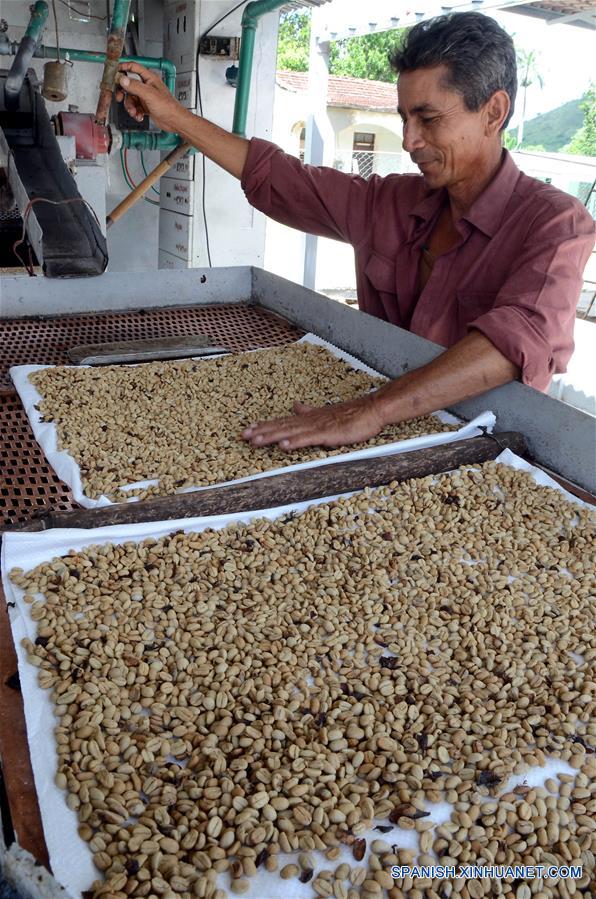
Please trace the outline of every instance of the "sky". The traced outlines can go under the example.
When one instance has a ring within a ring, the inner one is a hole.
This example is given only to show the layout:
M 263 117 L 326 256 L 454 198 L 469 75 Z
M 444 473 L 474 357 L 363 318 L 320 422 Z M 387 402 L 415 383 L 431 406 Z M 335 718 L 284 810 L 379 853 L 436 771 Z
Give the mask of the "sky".
M 516 46 L 527 51 L 535 49 L 539 55 L 537 65 L 544 82 L 543 88 L 533 85 L 528 88 L 527 103 L 527 119 L 556 107 L 567 101 L 581 97 L 589 85 L 591 77 L 596 83 L 596 31 L 563 24 L 549 25 L 542 20 L 510 12 L 490 9 L 487 13 L 495 18 L 514 39 Z M 351 24 L 386 21 L 391 15 L 411 9 L 415 11 L 429 8 L 441 13 L 440 0 L 419 0 L 415 3 L 393 0 L 367 0 L 366 5 L 360 0 L 333 0 L 322 8 L 321 14 L 333 22 L 333 27 L 347 26 Z M 516 124 L 516 116 L 511 124 Z

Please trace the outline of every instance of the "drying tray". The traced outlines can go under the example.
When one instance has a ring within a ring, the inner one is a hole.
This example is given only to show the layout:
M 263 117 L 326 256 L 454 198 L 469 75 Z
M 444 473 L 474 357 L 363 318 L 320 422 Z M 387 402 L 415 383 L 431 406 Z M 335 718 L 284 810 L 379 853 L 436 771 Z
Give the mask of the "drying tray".
M 54 873 L 72 896 L 79 897 L 86 884 L 96 876 L 88 847 L 77 835 L 77 815 L 65 806 L 63 793 L 54 785 L 55 749 L 48 750 L 54 719 L 49 693 L 38 686 L 35 668 L 28 666 L 19 639 L 26 633 L 30 637 L 35 627 L 22 600 L 22 591 L 10 584 L 7 577 L 8 570 L 15 565 L 28 569 L 56 555 L 64 555 L 71 548 L 79 549 L 92 544 L 144 539 L 148 536 L 159 537 L 182 528 L 186 531 L 201 531 L 208 527 L 220 528 L 233 521 L 247 521 L 264 516 L 272 519 L 293 512 L 300 512 L 314 503 L 309 502 L 265 510 L 208 518 L 170 521 L 94 530 L 60 530 L 48 531 L 41 535 L 17 534 L 8 535 L 2 550 L 2 571 L 4 594 L 17 604 L 10 611 L 10 623 L 7 615 L 6 604 L 0 596 L 3 657 L 7 639 L 11 641 L 11 625 L 17 644 L 18 663 L 23 679 L 29 729 L 35 736 L 28 737 L 20 722 L 16 729 L 23 748 L 29 744 L 41 799 L 41 812 L 46 824 L 50 855 L 54 860 Z M 43 863 L 47 856 L 35 790 L 30 780 L 20 792 L 28 810 L 26 839 L 36 841 L 28 846 Z M 504 451 L 496 461 L 531 473 L 536 483 L 554 488 L 566 494 L 568 500 L 575 504 L 583 504 L 546 475 L 509 451 Z M 569 766 L 560 760 L 550 760 L 545 767 L 512 777 L 506 789 L 511 789 L 514 783 L 542 784 L 546 778 L 559 771 L 571 773 Z M 288 897 L 299 899 L 311 894 L 311 890 L 296 882 L 289 884 L 272 875 L 266 875 L 269 899 Z M 23 752 L 24 762 L 19 771 L 10 770 L 10 780 L 30 775 L 29 752 Z M 263 895 L 263 871 L 251 880 L 250 896 L 257 898 Z M 328 497 L 317 500 L 316 504 L 332 500 L 338 497 Z M 65 841 L 69 848 L 68 858 L 63 851 Z M 19 831 L 19 841 L 24 845 L 23 834 Z
M 467 423 L 440 409 L 431 416 L 447 425 L 458 426 L 457 430 L 433 432 L 415 437 L 378 442 L 362 449 L 354 449 L 339 453 L 332 450 L 310 461 L 287 464 L 274 464 L 271 468 L 249 475 L 206 486 L 190 486 L 179 490 L 173 495 L 212 490 L 230 485 L 256 481 L 284 473 L 320 468 L 351 461 L 369 459 L 450 443 L 479 436 L 483 433 L 492 432 L 495 424 L 495 417 L 491 411 L 485 411 Z M 57 426 L 54 420 L 45 421 L 39 410 L 43 397 L 30 381 L 30 374 L 43 370 L 45 366 L 25 365 L 11 368 L 10 373 L 36 438 L 44 454 L 53 469 L 69 486 L 77 503 L 89 509 L 113 505 L 114 501 L 102 494 L 94 499 L 86 495 L 79 464 L 67 449 L 58 450 Z M 384 377 L 379 373 L 331 343 L 312 334 L 307 334 L 297 342 L 326 349 L 334 358 L 346 362 L 353 370 L 363 372 L 373 377 Z M 119 483 L 120 489 L 143 488 L 159 484 L 158 480 L 146 479 L 133 484 Z M 200 364 L 208 366 L 214 363 L 206 357 L 200 360 Z M 123 502 L 135 503 L 139 500 L 134 495 Z
M 70 490 L 51 469 L 35 439 L 24 410 L 8 375 L 9 367 L 23 363 L 68 364 L 67 350 L 72 346 L 88 343 L 107 343 L 121 340 L 178 336 L 200 332 L 235 351 L 239 351 L 287 345 L 300 338 L 304 332 L 279 316 L 255 305 L 226 305 L 160 309 L 61 316 L 54 318 L 19 318 L 2 320 L 0 348 L 0 432 L 3 436 L 0 446 L 0 468 L 4 475 L 0 484 L 0 527 L 14 527 L 44 513 L 78 508 Z

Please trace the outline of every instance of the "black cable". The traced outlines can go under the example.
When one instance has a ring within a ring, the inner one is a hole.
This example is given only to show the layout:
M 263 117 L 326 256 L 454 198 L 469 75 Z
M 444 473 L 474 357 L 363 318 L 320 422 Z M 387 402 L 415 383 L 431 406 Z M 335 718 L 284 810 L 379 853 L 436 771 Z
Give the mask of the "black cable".
M 484 437 L 487 437 L 491 439 L 496 442 L 502 452 L 509 448 L 501 443 L 495 435 L 484 426 L 480 426 L 479 429 Z
M 58 0 L 58 2 L 65 6 L 70 10 L 82 16 L 86 19 L 92 19 L 100 21 L 106 21 L 108 17 L 106 16 L 102 17 L 86 13 L 81 10 L 77 10 L 75 6 L 70 4 L 78 2 L 76 0 Z
M 203 117 L 203 108 L 199 74 L 200 54 L 200 50 L 201 44 L 205 37 L 216 27 L 227 18 L 248 2 L 248 0 L 242 0 L 221 17 L 199 36 L 197 47 L 195 62 L 195 78 L 196 92 L 200 117 Z M 204 152 L 202 155 L 202 208 L 204 227 L 208 263 L 210 268 L 212 267 L 208 224 L 206 210 L 206 165 Z
M 58 17 L 56 8 L 56 4 L 55 0 L 52 0 L 52 5 L 54 21 L 56 42 L 57 61 L 60 62 L 60 53 L 59 36 Z

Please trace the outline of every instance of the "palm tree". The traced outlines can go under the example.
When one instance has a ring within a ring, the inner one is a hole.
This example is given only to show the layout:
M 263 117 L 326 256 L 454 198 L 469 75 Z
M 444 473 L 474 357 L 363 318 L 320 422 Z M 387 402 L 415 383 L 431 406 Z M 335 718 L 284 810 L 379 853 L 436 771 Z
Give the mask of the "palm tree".
M 519 48 L 516 52 L 518 76 L 518 81 L 522 91 L 522 104 L 521 117 L 518 125 L 517 134 L 517 148 L 522 146 L 524 127 L 526 116 L 527 90 L 532 84 L 537 83 L 542 88 L 544 83 L 543 78 L 537 66 L 538 54 L 536 50 L 527 51 Z

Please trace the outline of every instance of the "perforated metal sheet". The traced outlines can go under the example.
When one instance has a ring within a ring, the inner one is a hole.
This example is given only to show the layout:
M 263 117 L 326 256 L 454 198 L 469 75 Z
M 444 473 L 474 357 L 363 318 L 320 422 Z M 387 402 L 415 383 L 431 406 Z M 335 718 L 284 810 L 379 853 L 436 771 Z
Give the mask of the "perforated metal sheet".
M 8 370 L 13 365 L 32 363 L 43 364 L 68 364 L 67 349 L 78 344 L 105 343 L 121 340 L 191 335 L 198 332 L 206 334 L 216 343 L 227 346 L 234 352 L 287 344 L 299 338 L 304 333 L 281 318 L 258 307 L 246 305 L 230 305 L 82 315 L 39 320 L 17 319 L 1 321 L 0 362 L 0 468 L 2 475 L 0 485 L 0 527 L 14 527 L 45 511 L 69 510 L 76 506 L 68 489 L 51 470 L 35 440 L 18 396 L 13 392 Z
M 241 351 L 285 344 L 298 339 L 303 333 L 284 320 L 256 306 L 244 305 L 212 306 L 70 316 L 37 320 L 33 319 L 11 319 L 1 322 L 2 336 L 0 351 L 0 388 L 11 388 L 8 370 L 12 365 L 33 363 L 44 364 L 68 364 L 67 351 L 71 346 L 93 343 L 107 343 L 123 340 L 191 335 L 199 332 L 207 334 L 216 343 L 224 344 L 234 351 Z
M 45 511 L 63 510 L 67 511 L 75 507 L 70 491 L 50 468 L 34 437 L 19 398 L 14 394 L 0 396 L 0 431 L 2 438 L 0 454 L 2 474 L 0 485 L 0 528 L 16 526 Z

